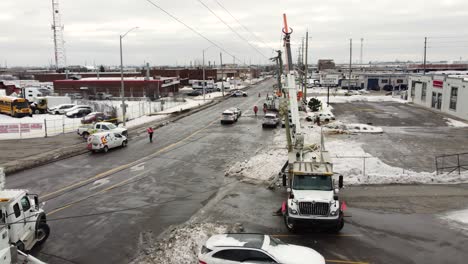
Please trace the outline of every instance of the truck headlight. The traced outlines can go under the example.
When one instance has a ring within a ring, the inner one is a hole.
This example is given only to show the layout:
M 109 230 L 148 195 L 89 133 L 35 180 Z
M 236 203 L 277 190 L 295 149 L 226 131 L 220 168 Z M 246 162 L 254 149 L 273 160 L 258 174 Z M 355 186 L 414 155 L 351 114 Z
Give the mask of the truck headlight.
M 289 208 L 289 213 L 292 214 L 297 215 L 298 213 L 296 209 L 293 209 Z
M 330 216 L 336 216 L 338 212 L 338 210 L 334 211 L 332 211 L 330 212 Z

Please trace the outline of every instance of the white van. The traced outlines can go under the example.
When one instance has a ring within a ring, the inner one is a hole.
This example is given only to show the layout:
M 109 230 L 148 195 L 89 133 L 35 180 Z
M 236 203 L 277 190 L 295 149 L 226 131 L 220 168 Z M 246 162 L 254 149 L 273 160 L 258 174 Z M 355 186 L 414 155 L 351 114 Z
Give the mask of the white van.
M 126 137 L 119 133 L 115 132 L 99 132 L 101 133 L 96 133 L 89 136 L 87 142 L 87 147 L 91 152 L 95 152 L 102 151 L 106 153 L 110 149 L 118 147 L 126 147 L 128 142 Z

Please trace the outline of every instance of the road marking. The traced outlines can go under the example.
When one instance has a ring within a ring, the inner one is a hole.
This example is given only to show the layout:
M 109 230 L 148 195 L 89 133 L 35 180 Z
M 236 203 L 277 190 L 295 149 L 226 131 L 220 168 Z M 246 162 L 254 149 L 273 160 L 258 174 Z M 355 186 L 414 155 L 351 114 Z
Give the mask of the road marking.
M 369 262 L 352 261 L 344 260 L 332 260 L 326 259 L 325 261 L 329 263 L 338 263 L 355 264 L 369 264 Z
M 54 214 L 67 208 L 80 202 L 88 199 L 99 194 L 104 193 L 108 191 L 118 187 L 146 173 L 146 171 L 145 171 L 118 183 L 115 184 L 102 190 L 95 193 L 82 198 L 75 201 L 69 203 L 65 205 L 47 213 L 48 216 Z
M 152 158 L 169 149 L 170 149 L 183 142 L 204 130 L 220 119 L 216 119 L 211 122 L 206 126 L 196 131 L 184 138 L 165 147 L 148 156 L 132 162 L 120 166 L 104 172 L 91 177 L 91 178 L 86 179 L 64 187 L 56 191 L 42 195 L 40 196 L 44 199 L 51 196 L 68 190 L 78 186 L 83 185 L 88 183 L 111 175 L 139 164 Z

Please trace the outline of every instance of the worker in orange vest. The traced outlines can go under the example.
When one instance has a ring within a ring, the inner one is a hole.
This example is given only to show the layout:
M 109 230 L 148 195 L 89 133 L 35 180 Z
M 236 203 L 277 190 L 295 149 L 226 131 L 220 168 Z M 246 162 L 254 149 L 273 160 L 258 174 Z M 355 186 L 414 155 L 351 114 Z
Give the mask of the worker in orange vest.
M 253 109 L 255 116 L 257 116 L 258 109 L 259 108 L 255 105 Z
M 150 143 L 154 142 L 152 140 L 154 131 L 152 127 L 148 127 L 147 130 L 147 132 L 149 136 Z

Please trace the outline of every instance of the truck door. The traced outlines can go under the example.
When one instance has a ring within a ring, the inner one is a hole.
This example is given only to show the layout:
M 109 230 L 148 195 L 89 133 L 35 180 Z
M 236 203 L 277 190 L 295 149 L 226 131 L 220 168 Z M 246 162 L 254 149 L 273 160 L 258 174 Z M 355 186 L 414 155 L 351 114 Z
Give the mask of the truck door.
M 22 211 L 18 202 L 14 203 L 14 204 L 9 206 L 7 213 L 7 221 L 9 225 L 10 223 L 10 232 L 9 230 L 10 238 L 10 242 L 15 243 L 22 239 L 22 235 L 24 234 L 24 230 L 25 222 L 24 215 Z
M 31 203 L 28 196 L 25 196 L 21 198 L 20 202 L 22 210 L 22 214 L 24 219 L 24 230 L 34 231 L 35 227 L 35 216 L 34 218 L 35 213 L 32 209 Z

